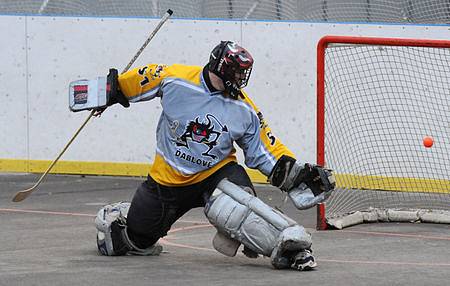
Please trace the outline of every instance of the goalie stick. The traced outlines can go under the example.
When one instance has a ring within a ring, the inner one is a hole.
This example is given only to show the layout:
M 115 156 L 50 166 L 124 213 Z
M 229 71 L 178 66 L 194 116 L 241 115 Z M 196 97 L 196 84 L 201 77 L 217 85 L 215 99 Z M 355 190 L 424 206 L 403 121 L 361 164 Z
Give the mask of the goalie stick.
M 22 201 L 28 197 L 37 188 L 54 166 L 65 152 L 85 126 L 94 115 L 100 115 L 94 110 L 92 110 L 88 117 L 78 129 L 60 153 L 54 160 L 47 169 L 41 176 L 37 182 L 31 188 L 21 191 L 17 192 L 12 200 L 14 202 L 18 202 Z M 134 56 L 121 73 L 128 71 L 133 64 L 163 25 L 170 17 L 174 13 L 170 8 L 161 19 L 158 24 Z

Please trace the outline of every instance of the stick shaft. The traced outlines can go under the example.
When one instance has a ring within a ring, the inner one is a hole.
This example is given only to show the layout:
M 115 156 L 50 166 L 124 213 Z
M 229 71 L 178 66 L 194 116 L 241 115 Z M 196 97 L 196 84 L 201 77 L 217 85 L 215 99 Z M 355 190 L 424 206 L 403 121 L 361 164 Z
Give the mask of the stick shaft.
M 72 137 L 57 157 L 51 164 L 44 173 L 38 181 L 33 188 L 37 187 L 42 181 L 44 178 L 51 170 L 58 161 L 62 156 L 75 139 L 81 131 L 86 125 L 92 117 L 94 113 L 92 110 L 90 114 L 83 123 L 74 134 Z
M 18 192 L 13 198 L 13 202 L 19 202 L 23 200 L 29 196 L 40 184 L 51 170 L 65 152 L 75 139 L 92 117 L 95 111 L 92 111 L 90 114 L 83 123 L 78 129 L 60 153 L 54 160 L 47 169 L 41 176 L 37 182 L 30 188 L 26 190 Z
M 156 34 L 160 29 L 165 22 L 169 19 L 173 12 L 169 9 L 161 19 L 157 26 L 156 27 L 153 31 L 148 37 L 144 43 L 138 51 L 124 69 L 121 73 L 124 73 L 129 70 L 136 60 L 140 55 Z
M 78 129 L 60 153 L 54 160 L 47 169 L 41 176 L 34 186 L 28 189 L 21 191 L 17 192 L 13 199 L 13 202 L 19 202 L 23 200 L 29 196 L 40 184 L 58 161 L 62 156 L 78 135 L 81 131 L 86 125 L 93 116 L 96 110 L 92 110 L 90 114 L 83 123 Z M 130 68 L 143 51 L 163 25 L 173 13 L 172 10 L 169 9 L 164 16 L 163 16 L 158 24 L 132 59 L 127 65 L 122 72 L 123 74 L 130 69 Z

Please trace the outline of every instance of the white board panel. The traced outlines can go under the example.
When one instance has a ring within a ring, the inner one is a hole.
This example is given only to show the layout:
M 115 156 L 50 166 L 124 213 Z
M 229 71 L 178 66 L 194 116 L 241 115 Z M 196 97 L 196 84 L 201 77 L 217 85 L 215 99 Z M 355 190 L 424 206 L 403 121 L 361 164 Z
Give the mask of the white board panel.
M 289 22 L 266 22 L 251 21 L 243 23 L 243 45 L 254 55 L 255 63 L 248 89 L 255 102 L 262 110 L 274 132 L 302 161 L 316 162 L 316 55 L 316 47 L 319 40 L 326 35 L 419 38 L 442 39 L 448 39 L 449 27 L 441 26 L 424 26 L 336 24 Z
M 7 16 L 2 16 L 0 19 L 0 36 L 2 40 L 0 47 L 0 149 L 0 158 L 16 158 L 25 159 L 28 157 L 27 124 L 27 70 L 26 45 L 26 28 L 25 17 Z
M 87 116 L 89 112 L 71 113 L 67 106 L 67 89 L 69 81 L 105 75 L 110 67 L 117 67 L 120 71 L 130 60 L 156 25 L 159 19 L 89 18 L 57 17 L 27 17 L 27 30 L 23 29 L 23 18 L 16 17 L 17 26 L 22 28 L 13 34 L 8 28 L 12 22 L 2 25 L 0 36 L 12 39 L 11 46 L 1 47 L 18 56 L 5 58 L 2 68 L 8 71 L 0 76 L 7 90 L 13 90 L 15 95 L 7 107 L 1 106 L 2 123 L 12 117 L 13 127 L 0 127 L 12 138 L 2 142 L 0 152 L 6 151 L 0 157 L 21 157 L 26 153 L 27 117 L 29 121 L 29 158 L 51 160 L 55 157 Z M 350 35 L 446 39 L 450 28 L 443 26 L 360 25 L 354 24 L 322 24 L 290 22 L 187 20 L 174 19 L 167 22 L 136 62 L 135 66 L 151 62 L 170 64 L 176 63 L 202 65 L 207 62 L 211 49 L 221 40 L 234 40 L 242 44 L 252 53 L 255 59 L 255 65 L 247 91 L 264 114 L 275 134 L 304 161 L 315 161 L 316 151 L 316 43 L 324 35 Z M 69 149 L 62 160 L 122 162 L 148 162 L 153 159 L 155 147 L 155 131 L 160 111 L 159 99 L 152 102 L 136 104 L 126 110 L 119 106 L 112 107 L 99 118 L 92 119 Z M 28 95 L 25 79 L 28 70 Z M 25 38 L 28 48 L 25 55 Z
M 311 67 L 315 65 L 315 45 L 304 45 L 307 32 L 304 24 L 283 22 L 275 23 L 246 22 L 243 26 L 243 43 L 253 55 L 255 63 L 249 90 L 255 102 L 259 106 L 272 129 L 274 134 L 297 155 L 299 159 L 306 161 L 315 161 L 314 153 L 315 147 L 315 93 L 314 89 L 315 81 L 315 74 Z
M 31 78 L 30 88 L 33 92 L 30 98 L 30 154 L 33 159 L 50 159 L 56 156 L 83 121 L 88 116 L 88 112 L 72 113 L 68 111 L 67 87 L 71 80 L 105 75 L 110 67 L 117 67 L 120 72 L 136 53 L 159 20 L 133 19 L 59 18 L 36 17 L 31 19 L 32 24 L 28 32 L 30 37 L 29 66 Z M 126 110 L 119 106 L 110 107 L 100 118 L 93 118 L 64 156 L 65 160 L 124 162 L 152 162 L 156 145 L 155 138 L 156 127 L 161 110 L 158 98 L 152 102 L 134 104 Z M 208 59 L 210 50 L 222 39 L 240 40 L 241 22 L 228 22 L 175 20 L 168 22 L 158 33 L 139 58 L 134 66 L 152 63 L 205 65 Z

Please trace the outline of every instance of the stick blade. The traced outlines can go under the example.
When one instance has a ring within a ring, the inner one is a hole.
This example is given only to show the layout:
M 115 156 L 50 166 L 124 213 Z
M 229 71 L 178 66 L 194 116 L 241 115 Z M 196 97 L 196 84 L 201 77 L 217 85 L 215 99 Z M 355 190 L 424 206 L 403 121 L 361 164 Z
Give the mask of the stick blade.
M 27 198 L 32 192 L 33 192 L 34 188 L 31 188 L 29 189 L 17 192 L 12 200 L 14 202 L 20 202 Z

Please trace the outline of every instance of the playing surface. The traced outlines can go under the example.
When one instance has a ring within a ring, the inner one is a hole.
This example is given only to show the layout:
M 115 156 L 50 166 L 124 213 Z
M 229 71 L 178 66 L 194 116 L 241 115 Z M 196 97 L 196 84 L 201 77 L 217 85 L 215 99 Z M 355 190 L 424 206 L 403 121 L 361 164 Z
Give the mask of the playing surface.
M 282 208 L 285 213 L 305 226 L 313 234 L 313 250 L 319 265 L 316 271 L 308 272 L 298 272 L 290 270 L 272 270 L 269 258 L 248 259 L 239 251 L 237 257 L 229 258 L 215 251 L 211 243 L 215 230 L 207 221 L 201 209 L 195 209 L 188 213 L 175 224 L 168 236 L 161 240 L 165 251 L 158 257 L 110 257 L 98 256 L 96 248 L 94 218 L 97 211 L 103 204 L 130 199 L 142 179 L 130 178 L 63 176 L 50 175 L 29 198 L 20 203 L 10 202 L 16 192 L 31 187 L 40 175 L 20 174 L 1 174 L 0 179 L 0 285 L 148 285 L 298 285 L 447 285 L 450 278 L 450 225 L 416 224 L 372 224 L 360 225 L 340 231 L 315 231 L 315 210 L 298 212 L 288 201 Z M 281 192 L 265 185 L 257 185 L 258 196 L 272 206 L 281 205 L 284 197 Z

